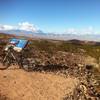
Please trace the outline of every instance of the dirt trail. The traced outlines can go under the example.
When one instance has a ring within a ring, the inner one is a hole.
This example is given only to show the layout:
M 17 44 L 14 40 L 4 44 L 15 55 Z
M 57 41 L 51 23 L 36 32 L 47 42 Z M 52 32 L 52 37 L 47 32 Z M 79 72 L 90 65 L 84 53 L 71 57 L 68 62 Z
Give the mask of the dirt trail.
M 25 72 L 24 70 L 20 69 L 11 69 L 11 68 L 6 70 L 0 71 L 0 93 L 7 96 L 9 99 L 10 100 L 63 100 L 62 98 L 68 93 L 73 90 L 73 89 L 77 83 L 78 82 L 77 79 L 73 78 L 65 78 L 61 76 L 56 75 L 48 73 L 49 74 L 46 74 L 38 72 Z

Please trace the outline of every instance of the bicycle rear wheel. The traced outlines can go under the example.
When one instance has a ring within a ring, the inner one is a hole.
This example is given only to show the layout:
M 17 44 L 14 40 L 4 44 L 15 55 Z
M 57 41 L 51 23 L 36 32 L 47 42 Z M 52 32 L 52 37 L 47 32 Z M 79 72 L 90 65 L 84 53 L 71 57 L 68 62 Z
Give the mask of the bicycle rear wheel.
M 0 70 L 4 70 L 8 68 L 10 65 L 10 61 L 8 57 L 4 57 L 2 61 L 1 59 Z

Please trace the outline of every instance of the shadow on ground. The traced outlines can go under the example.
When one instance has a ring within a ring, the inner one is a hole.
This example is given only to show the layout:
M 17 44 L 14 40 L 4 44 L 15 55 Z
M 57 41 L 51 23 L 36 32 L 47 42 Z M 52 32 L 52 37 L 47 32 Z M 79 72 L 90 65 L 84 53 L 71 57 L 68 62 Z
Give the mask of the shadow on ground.
M 34 67 L 31 71 L 37 71 L 42 72 L 40 71 L 49 72 L 56 72 L 65 70 L 69 68 L 68 66 L 64 66 L 51 64 L 52 65 L 45 65 L 47 66 L 39 65 Z

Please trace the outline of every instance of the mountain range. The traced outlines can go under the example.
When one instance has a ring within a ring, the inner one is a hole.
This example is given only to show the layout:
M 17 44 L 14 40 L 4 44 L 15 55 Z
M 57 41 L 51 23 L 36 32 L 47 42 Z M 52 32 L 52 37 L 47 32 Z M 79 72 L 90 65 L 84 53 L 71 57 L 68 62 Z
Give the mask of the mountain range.
M 60 40 L 68 40 L 75 39 L 80 40 L 95 41 L 100 41 L 100 34 L 98 33 L 93 32 L 92 29 L 87 30 L 89 31 L 85 31 L 81 32 L 77 31 L 71 29 L 71 30 L 64 33 L 46 33 L 35 27 L 34 25 L 27 22 L 22 22 L 24 23 L 20 23 L 16 26 L 4 25 L 0 25 L 0 33 L 4 33 L 16 35 L 21 36 L 25 36 L 33 38 L 32 37 L 51 39 Z
M 55 33 L 57 34 L 53 33 L 45 33 L 40 30 L 33 32 L 32 31 L 20 30 L 16 29 L 18 30 L 0 30 L 0 33 L 4 33 L 16 35 L 21 36 L 33 37 L 42 38 L 52 39 L 59 40 L 68 40 L 75 39 L 80 40 L 95 41 L 100 41 L 100 34 L 77 34 L 69 33 L 59 34 Z

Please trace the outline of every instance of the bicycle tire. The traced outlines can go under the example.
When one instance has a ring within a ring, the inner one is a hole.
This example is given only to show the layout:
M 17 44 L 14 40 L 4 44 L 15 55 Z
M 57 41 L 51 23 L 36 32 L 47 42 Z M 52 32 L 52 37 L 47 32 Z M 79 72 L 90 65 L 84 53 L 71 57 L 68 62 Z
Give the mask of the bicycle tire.
M 1 64 L 0 69 L 0 70 L 4 70 L 8 68 L 10 65 L 9 57 L 8 59 L 7 57 L 1 61 L 2 66 Z

